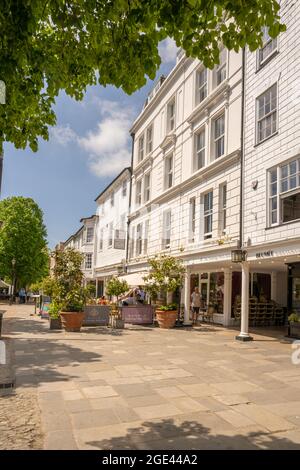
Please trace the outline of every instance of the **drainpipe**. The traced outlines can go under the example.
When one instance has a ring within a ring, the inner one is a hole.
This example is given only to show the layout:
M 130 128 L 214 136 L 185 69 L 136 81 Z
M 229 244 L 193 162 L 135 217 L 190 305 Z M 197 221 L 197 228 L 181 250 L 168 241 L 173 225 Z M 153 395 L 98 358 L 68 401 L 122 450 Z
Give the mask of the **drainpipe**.
M 240 175 L 240 210 L 239 245 L 239 249 L 243 250 L 244 234 L 243 228 L 244 220 L 244 165 L 244 130 L 245 108 L 245 63 L 246 59 L 245 52 L 245 48 L 243 48 L 242 53 L 242 97 L 241 120 L 241 152 Z M 249 334 L 249 286 L 250 274 L 249 265 L 246 258 L 245 260 L 241 262 L 242 273 L 241 300 L 241 332 L 236 336 L 236 340 L 243 341 L 250 341 L 254 339 Z
M 131 211 L 131 207 L 132 187 L 132 174 L 133 166 L 134 148 L 135 134 L 131 132 L 132 141 L 131 162 L 130 181 L 129 196 L 128 211 L 128 215 L 130 215 Z M 129 251 L 130 233 L 130 220 L 128 217 L 127 224 L 127 230 L 126 249 L 125 270 L 127 273 L 127 267 L 129 255 Z
M 243 228 L 244 218 L 243 209 L 244 203 L 243 205 L 244 199 L 243 195 L 244 187 L 244 132 L 245 96 L 245 48 L 243 48 L 242 53 L 242 96 L 241 119 L 241 142 L 240 177 L 240 216 L 239 225 L 240 223 L 239 232 L 239 248 L 242 249 L 243 247 Z

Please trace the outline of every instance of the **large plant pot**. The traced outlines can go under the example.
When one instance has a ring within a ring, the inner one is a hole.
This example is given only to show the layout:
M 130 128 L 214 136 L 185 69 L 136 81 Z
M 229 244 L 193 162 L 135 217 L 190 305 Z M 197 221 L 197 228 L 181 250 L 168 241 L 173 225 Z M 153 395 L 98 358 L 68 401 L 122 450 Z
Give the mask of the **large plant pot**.
M 178 314 L 179 313 L 175 310 L 167 310 L 169 311 L 156 310 L 156 317 L 158 324 L 160 328 L 169 329 L 174 327 Z
M 85 316 L 85 312 L 60 312 L 61 320 L 63 328 L 68 332 L 79 332 L 81 328 Z
M 300 322 L 291 322 L 289 323 L 288 332 L 288 336 L 293 338 L 300 339 Z
M 62 328 L 62 322 L 60 317 L 56 318 L 51 318 L 50 316 L 49 320 L 49 324 L 50 330 L 61 330 Z

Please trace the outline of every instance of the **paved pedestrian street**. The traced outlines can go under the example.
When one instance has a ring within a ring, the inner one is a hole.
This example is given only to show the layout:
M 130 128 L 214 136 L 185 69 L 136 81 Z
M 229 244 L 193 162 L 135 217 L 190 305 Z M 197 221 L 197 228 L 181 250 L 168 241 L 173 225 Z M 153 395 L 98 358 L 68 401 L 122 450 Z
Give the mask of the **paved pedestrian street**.
M 280 331 L 257 330 L 252 343 L 241 343 L 234 340 L 236 331 L 207 324 L 194 328 L 165 330 L 149 327 L 131 327 L 121 330 L 94 327 L 84 328 L 81 333 L 67 333 L 63 331 L 50 331 L 48 322 L 32 315 L 33 306 L 19 306 L 7 307 L 4 323 L 4 336 L 13 342 L 16 383 L 15 395 L 0 397 L 2 409 L 15 400 L 16 406 L 20 396 L 28 397 L 28 408 L 39 404 L 28 412 L 36 414 L 35 434 L 38 429 L 43 433 L 22 444 L 17 436 L 21 431 L 20 425 L 15 430 L 15 439 L 11 428 L 9 442 L 1 442 L 1 448 L 90 449 L 300 449 L 300 364 L 292 364 L 291 355 L 296 351 Z M 7 423 L 3 422 L 3 410 L 0 415 L 0 428 L 5 429 Z M 12 418 L 9 425 L 15 426 Z

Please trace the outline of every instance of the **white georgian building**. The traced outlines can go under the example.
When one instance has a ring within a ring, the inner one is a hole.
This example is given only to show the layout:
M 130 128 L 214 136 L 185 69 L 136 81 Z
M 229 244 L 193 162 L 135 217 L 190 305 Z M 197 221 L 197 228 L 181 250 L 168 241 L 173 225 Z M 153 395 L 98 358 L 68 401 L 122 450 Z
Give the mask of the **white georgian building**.
M 168 253 L 183 260 L 187 270 L 183 295 L 181 301 L 185 308 L 185 321 L 189 323 L 190 293 L 197 284 L 208 305 L 213 305 L 215 309 L 215 318 L 220 324 L 231 325 L 232 301 L 232 285 L 240 268 L 231 264 L 231 250 L 237 247 L 239 238 L 241 116 L 242 102 L 242 53 L 229 52 L 224 49 L 220 55 L 220 64 L 212 71 L 205 69 L 199 61 L 187 58 L 180 53 L 176 65 L 167 78 L 159 81 L 145 104 L 144 108 L 133 124 L 131 132 L 134 136 L 132 178 L 131 206 L 129 219 L 128 274 L 147 270 L 147 257 L 159 253 Z
M 281 5 L 282 20 L 288 29 L 277 38 L 272 40 L 265 31 L 263 48 L 256 52 L 246 52 L 245 78 L 245 112 L 243 192 L 243 246 L 247 253 L 247 261 L 244 265 L 245 275 L 250 278 L 251 286 L 259 291 L 263 290 L 266 296 L 287 307 L 289 311 L 296 310 L 300 313 L 300 52 L 300 36 L 299 32 L 300 18 L 300 2 L 293 2 L 286 0 Z
M 96 231 L 96 239 L 94 257 L 93 275 L 96 280 L 97 292 L 98 297 L 104 294 L 105 290 L 105 283 L 110 277 L 124 272 L 126 257 L 127 235 L 127 223 L 129 206 L 130 190 L 131 168 L 126 168 L 96 197 L 98 221 Z
M 83 224 L 76 233 L 70 236 L 64 244 L 64 249 L 69 248 L 73 248 L 84 254 L 84 258 L 82 270 L 84 275 L 84 279 L 86 284 L 94 281 L 94 276 L 93 272 L 95 264 L 96 238 L 97 215 L 93 215 L 90 217 L 83 218 L 79 221 Z

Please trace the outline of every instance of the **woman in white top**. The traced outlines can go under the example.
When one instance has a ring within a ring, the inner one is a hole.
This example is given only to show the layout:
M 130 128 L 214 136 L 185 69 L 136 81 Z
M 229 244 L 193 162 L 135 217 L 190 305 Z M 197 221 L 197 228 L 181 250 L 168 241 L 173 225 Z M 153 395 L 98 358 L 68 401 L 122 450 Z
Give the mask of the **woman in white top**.
M 201 295 L 199 292 L 199 288 L 197 287 L 195 287 L 193 292 L 191 296 L 192 303 L 193 321 L 194 324 L 197 320 L 197 319 L 201 305 Z

